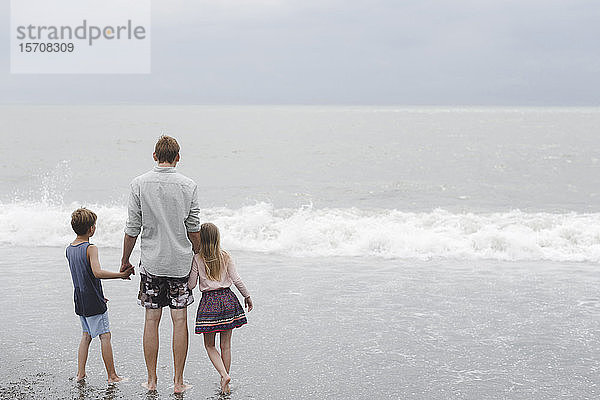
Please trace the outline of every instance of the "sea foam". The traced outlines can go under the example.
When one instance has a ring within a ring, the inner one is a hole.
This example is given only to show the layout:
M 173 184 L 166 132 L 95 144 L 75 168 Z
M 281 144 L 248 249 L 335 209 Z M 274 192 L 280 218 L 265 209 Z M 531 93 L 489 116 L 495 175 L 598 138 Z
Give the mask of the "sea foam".
M 430 259 L 435 258 L 516 260 L 542 260 L 595 262 L 600 261 L 600 213 L 528 213 L 517 210 L 500 213 L 452 213 L 439 208 L 430 212 L 405 212 L 397 210 L 363 210 L 355 208 L 337 208 L 319 209 L 307 206 L 296 209 L 276 208 L 266 202 L 234 209 L 222 207 L 201 209 L 201 221 L 211 221 L 221 228 L 223 247 L 227 249 L 272 253 L 305 257 L 341 256 Z M 63 246 L 74 238 L 70 224 L 70 212 L 81 204 L 61 205 L 40 202 L 18 202 L 0 205 L 0 246 Z M 117 248 L 121 246 L 126 212 L 125 207 L 88 204 L 87 207 L 95 211 L 99 218 L 94 242 L 100 246 Z

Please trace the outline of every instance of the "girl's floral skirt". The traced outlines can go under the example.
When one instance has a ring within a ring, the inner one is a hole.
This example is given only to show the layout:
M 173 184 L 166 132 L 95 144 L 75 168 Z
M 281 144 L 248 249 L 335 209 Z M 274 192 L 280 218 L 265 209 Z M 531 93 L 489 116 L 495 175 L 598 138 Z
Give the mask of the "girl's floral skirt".
M 247 323 L 245 313 L 236 296 L 229 288 L 222 288 L 222 289 L 207 291 L 203 292 L 198 308 L 195 327 L 195 333 L 198 334 L 223 331 L 239 327 Z

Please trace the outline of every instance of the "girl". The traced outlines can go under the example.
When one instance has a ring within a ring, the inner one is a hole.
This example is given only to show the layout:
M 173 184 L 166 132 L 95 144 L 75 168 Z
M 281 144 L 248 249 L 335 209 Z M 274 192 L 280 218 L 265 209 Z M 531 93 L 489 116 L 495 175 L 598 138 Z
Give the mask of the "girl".
M 229 288 L 233 282 L 244 297 L 244 302 L 248 312 L 252 310 L 253 304 L 249 293 L 237 272 L 229 254 L 220 249 L 220 236 L 218 228 L 213 223 L 203 223 L 200 232 L 201 247 L 200 252 L 194 256 L 191 271 L 188 282 L 188 288 L 193 289 L 198 281 L 202 296 L 198 308 L 195 329 L 196 334 L 204 334 L 204 344 L 209 357 L 212 363 L 221 376 L 220 386 L 223 393 L 230 393 L 229 384 L 231 379 L 229 375 L 231 360 L 231 345 L 232 329 L 239 327 L 247 323 L 244 311 L 235 295 Z M 215 336 L 219 331 L 221 355 L 215 347 Z

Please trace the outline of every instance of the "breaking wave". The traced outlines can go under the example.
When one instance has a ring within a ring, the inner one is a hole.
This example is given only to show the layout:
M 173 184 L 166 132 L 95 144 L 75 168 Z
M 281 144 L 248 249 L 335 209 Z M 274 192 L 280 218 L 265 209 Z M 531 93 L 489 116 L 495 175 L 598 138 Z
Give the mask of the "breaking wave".
M 363 210 L 355 208 L 340 208 L 318 209 L 308 206 L 295 209 L 274 207 L 267 202 L 234 209 L 222 207 L 202 209 L 201 220 L 214 222 L 221 230 L 223 247 L 230 250 L 264 252 L 306 257 L 317 256 L 375 256 L 387 258 L 412 258 L 425 259 L 438 258 L 471 259 L 573 261 L 600 262 L 600 213 L 528 213 L 517 210 L 499 213 L 452 213 L 439 208 L 430 212 L 406 212 L 395 210 Z M 26 202 L 0 203 L 0 246 L 64 246 L 74 238 L 70 225 L 70 212 L 81 204 L 55 204 L 43 202 Z M 86 205 L 98 214 L 97 232 L 93 240 L 98 246 L 121 247 L 126 211 L 124 206 Z

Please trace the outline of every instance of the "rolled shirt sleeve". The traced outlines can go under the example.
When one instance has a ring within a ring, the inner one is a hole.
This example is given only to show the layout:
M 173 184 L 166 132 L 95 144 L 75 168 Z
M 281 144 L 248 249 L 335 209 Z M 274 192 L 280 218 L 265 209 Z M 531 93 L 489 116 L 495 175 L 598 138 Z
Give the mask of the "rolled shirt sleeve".
M 139 192 L 137 185 L 133 181 L 130 186 L 131 191 L 130 192 L 128 202 L 128 216 L 125 227 L 124 231 L 127 235 L 132 237 L 136 237 L 140 234 L 141 230 L 142 222 L 142 213 Z
M 190 211 L 185 221 L 185 225 L 188 232 L 196 232 L 200 231 L 200 209 L 198 199 L 197 186 L 194 186 L 193 194 L 191 201 Z

